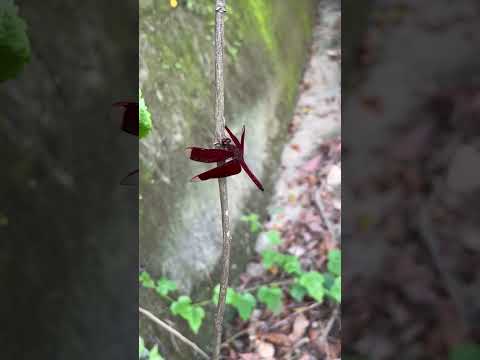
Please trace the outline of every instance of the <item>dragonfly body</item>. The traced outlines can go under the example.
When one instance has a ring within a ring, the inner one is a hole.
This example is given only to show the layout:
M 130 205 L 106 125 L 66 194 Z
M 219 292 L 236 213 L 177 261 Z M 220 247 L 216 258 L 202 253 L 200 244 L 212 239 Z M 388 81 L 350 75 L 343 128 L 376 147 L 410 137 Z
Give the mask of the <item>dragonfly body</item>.
M 221 148 L 208 149 L 197 147 L 188 147 L 185 152 L 187 157 L 192 160 L 200 162 L 209 163 L 215 162 L 220 163 L 219 166 L 193 177 L 191 181 L 195 182 L 200 181 L 217 178 L 221 178 L 238 174 L 243 169 L 258 188 L 262 191 L 264 191 L 263 186 L 248 167 L 244 159 L 244 149 L 245 127 L 243 128 L 240 142 L 238 139 L 230 130 L 227 126 L 225 128 L 231 139 L 223 139 L 222 141 Z

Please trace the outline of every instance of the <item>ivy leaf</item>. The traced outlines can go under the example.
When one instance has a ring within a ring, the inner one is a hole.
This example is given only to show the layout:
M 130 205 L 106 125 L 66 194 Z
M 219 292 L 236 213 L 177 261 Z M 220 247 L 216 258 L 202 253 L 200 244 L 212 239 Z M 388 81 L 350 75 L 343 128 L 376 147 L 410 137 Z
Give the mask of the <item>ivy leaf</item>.
M 275 230 L 271 230 L 267 232 L 266 235 L 268 242 L 272 245 L 280 245 L 282 242 L 282 240 L 279 232 Z
M 170 291 L 173 291 L 177 289 L 176 283 L 172 281 L 165 278 L 161 278 L 161 279 L 157 281 L 157 284 L 155 289 L 157 293 L 163 296 L 167 296 Z
M 145 271 L 143 271 L 139 276 L 139 281 L 143 287 L 148 288 L 155 288 L 155 284 L 149 273 Z
M 335 279 L 333 284 L 332 286 L 328 291 L 328 295 L 334 299 L 337 303 L 341 303 L 341 276 L 340 276 Z
M 299 279 L 299 284 L 306 288 L 308 295 L 319 302 L 322 302 L 324 295 L 325 290 L 323 285 L 324 281 L 323 275 L 315 271 L 310 271 L 312 272 L 304 273 Z
M 158 351 L 158 347 L 156 344 L 150 351 L 148 360 L 164 360 L 162 356 L 161 356 Z
M 190 297 L 186 296 L 180 296 L 177 300 L 171 304 L 170 309 L 174 315 L 178 315 L 185 319 L 188 323 L 192 331 L 197 334 L 202 322 L 205 315 L 204 309 L 199 306 L 192 306 Z
M 236 308 L 242 320 L 248 320 L 254 309 L 256 304 L 256 300 L 254 296 L 247 292 L 245 293 L 236 293 L 233 295 L 231 304 Z
M 294 299 L 298 302 L 302 302 L 304 297 L 307 293 L 307 290 L 301 285 L 297 283 L 294 283 L 289 289 L 289 293 L 292 297 Z
M 236 293 L 235 290 L 229 287 L 227 289 L 225 304 L 232 304 L 233 298 L 234 297 Z M 212 298 L 212 302 L 216 305 L 218 305 L 218 302 L 220 294 L 220 286 L 221 285 L 217 284 L 214 289 Z
M 301 266 L 298 257 L 293 255 L 284 255 L 283 258 L 283 264 L 282 266 L 285 271 L 289 274 L 296 274 L 300 275 L 302 272 Z
M 283 297 L 283 293 L 281 289 L 276 287 L 271 287 L 263 286 L 258 289 L 257 296 L 260 302 L 266 304 L 267 308 L 273 312 L 274 314 L 278 314 L 282 309 L 283 305 L 282 299 Z
M 261 253 L 262 259 L 262 263 L 264 267 L 264 268 L 269 269 L 273 267 L 274 265 L 278 265 L 281 266 L 284 262 L 285 255 L 273 250 L 266 250 Z
M 480 346 L 477 344 L 461 344 L 463 345 L 458 345 L 453 348 L 450 352 L 449 356 L 449 360 L 476 360 L 480 359 Z
M 332 249 L 328 254 L 328 258 L 327 269 L 332 273 L 335 275 L 340 276 L 341 274 L 341 251 L 338 249 Z

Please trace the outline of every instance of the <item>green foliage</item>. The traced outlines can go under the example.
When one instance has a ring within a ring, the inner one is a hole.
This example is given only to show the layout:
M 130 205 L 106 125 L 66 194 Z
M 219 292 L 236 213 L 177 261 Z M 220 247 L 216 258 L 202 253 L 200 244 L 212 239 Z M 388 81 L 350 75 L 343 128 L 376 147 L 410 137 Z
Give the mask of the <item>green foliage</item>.
M 256 306 L 256 301 L 255 297 L 251 294 L 247 292 L 241 293 L 236 292 L 232 300 L 232 305 L 238 312 L 242 320 L 248 320 Z
M 162 356 L 159 354 L 158 350 L 158 346 L 156 345 L 150 350 L 148 350 L 145 346 L 144 341 L 142 337 L 139 337 L 139 359 L 158 360 L 164 360 Z
M 297 256 L 291 255 L 284 255 L 283 261 L 282 265 L 281 265 L 284 271 L 289 274 L 295 274 L 300 275 L 302 272 L 301 265 L 299 260 Z
M 324 279 L 323 275 L 315 271 L 311 271 L 306 273 L 302 274 L 298 280 L 298 284 L 305 288 L 309 296 L 319 302 L 322 302 L 325 292 L 324 283 Z
M 268 242 L 272 245 L 279 245 L 282 243 L 282 239 L 279 232 L 276 230 L 271 230 L 266 233 L 266 234 Z
M 334 299 L 337 303 L 341 303 L 341 276 L 340 276 L 336 278 L 335 279 L 333 285 L 328 291 L 327 294 Z
M 229 287 L 227 291 L 225 302 L 228 305 L 230 305 L 236 309 L 243 321 L 244 320 L 248 320 L 256 305 L 256 300 L 254 296 L 247 292 L 240 293 Z M 220 290 L 220 285 L 217 285 L 214 289 L 212 298 L 212 302 L 216 305 L 218 305 L 219 294 Z
M 171 290 L 172 291 L 173 291 L 177 289 L 177 288 L 176 284 L 172 281 L 165 278 L 161 278 L 161 279 L 157 281 L 155 289 L 157 293 L 163 296 L 167 296 Z
M 205 315 L 205 311 L 202 307 L 192 304 L 190 297 L 186 296 L 180 296 L 177 301 L 173 302 L 170 307 L 172 314 L 181 316 L 183 318 L 187 321 L 192 331 L 197 334 L 202 322 Z
M 292 297 L 294 299 L 298 302 L 299 302 L 303 301 L 304 297 L 307 293 L 306 289 L 301 285 L 297 282 L 295 282 L 289 289 L 289 293 Z
M 257 296 L 260 302 L 264 303 L 270 311 L 271 310 L 274 314 L 278 314 L 282 310 L 283 306 L 283 292 L 281 288 L 275 287 L 263 286 L 258 289 Z
M 146 288 L 155 288 L 155 283 L 148 272 L 143 271 L 139 276 L 139 281 L 142 286 Z
M 450 352 L 449 356 L 449 360 L 476 360 L 480 359 L 480 345 L 476 344 L 461 344 L 463 345 L 458 345 L 453 348 Z
M 284 256 L 283 254 L 276 251 L 270 250 L 266 250 L 261 253 L 262 261 L 262 263 L 265 269 L 269 269 L 276 265 L 280 266 L 283 265 L 284 261 Z
M 216 305 L 218 305 L 219 296 L 220 292 L 220 286 L 221 285 L 217 284 L 214 289 L 212 298 L 212 302 Z M 225 302 L 227 304 L 232 304 L 232 300 L 235 292 L 233 288 L 228 287 L 227 290 Z
M 0 72 L 0 82 L 16 77 L 27 63 L 30 61 L 31 56 L 30 43 L 27 34 L 27 26 L 24 20 L 18 14 L 18 9 L 12 0 L 3 0 L 0 4 L 0 57 L 1 61 Z
M 143 138 L 148 135 L 151 131 L 153 127 L 151 119 L 151 115 L 145 102 L 144 98 L 143 98 L 141 90 L 139 90 L 139 138 Z
M 251 232 L 254 233 L 258 232 L 262 227 L 262 226 L 259 220 L 259 215 L 254 213 L 253 213 L 246 215 L 242 216 L 240 220 L 248 223 Z
M 341 276 L 341 251 L 338 249 L 332 249 L 328 254 L 328 258 L 327 269 L 333 274 L 337 276 Z

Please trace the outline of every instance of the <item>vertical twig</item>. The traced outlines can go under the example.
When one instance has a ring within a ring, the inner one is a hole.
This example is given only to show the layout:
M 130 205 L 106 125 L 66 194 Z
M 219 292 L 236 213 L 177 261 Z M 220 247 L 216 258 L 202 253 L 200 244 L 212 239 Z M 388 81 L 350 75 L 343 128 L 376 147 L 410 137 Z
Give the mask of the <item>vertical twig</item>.
M 231 238 L 228 207 L 228 198 L 226 178 L 219 178 L 219 189 L 222 219 L 223 244 L 222 257 L 222 269 L 219 299 L 215 321 L 215 335 L 214 360 L 219 360 L 222 338 L 222 331 L 225 305 L 225 301 L 229 275 L 230 259 Z M 216 140 L 219 144 L 224 137 L 225 120 L 224 115 L 224 79 L 223 75 L 224 43 L 224 14 L 226 11 L 226 0 L 216 0 L 215 7 L 215 99 L 215 104 Z

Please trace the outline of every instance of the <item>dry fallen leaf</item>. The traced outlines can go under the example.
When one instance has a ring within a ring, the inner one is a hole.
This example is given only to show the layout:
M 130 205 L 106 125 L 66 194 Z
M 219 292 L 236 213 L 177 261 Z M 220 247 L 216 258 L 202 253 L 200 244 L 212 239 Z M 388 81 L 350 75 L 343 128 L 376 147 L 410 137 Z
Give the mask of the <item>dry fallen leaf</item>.
M 302 314 L 298 315 L 294 321 L 292 333 L 289 335 L 291 341 L 294 342 L 298 341 L 304 334 L 306 329 L 309 325 L 309 322 L 307 318 Z
M 281 333 L 268 333 L 264 335 L 263 334 L 263 339 L 275 345 L 282 346 L 289 346 L 291 345 L 291 341 L 289 337 L 285 334 Z
M 252 353 L 242 353 L 244 354 L 240 354 L 240 360 L 260 360 L 260 356 L 259 358 L 258 354 Z
M 261 359 L 264 360 L 272 360 L 274 359 L 275 349 L 273 345 L 269 343 L 260 341 L 257 341 L 257 352 Z

